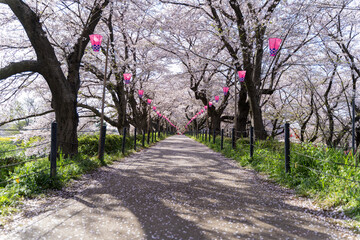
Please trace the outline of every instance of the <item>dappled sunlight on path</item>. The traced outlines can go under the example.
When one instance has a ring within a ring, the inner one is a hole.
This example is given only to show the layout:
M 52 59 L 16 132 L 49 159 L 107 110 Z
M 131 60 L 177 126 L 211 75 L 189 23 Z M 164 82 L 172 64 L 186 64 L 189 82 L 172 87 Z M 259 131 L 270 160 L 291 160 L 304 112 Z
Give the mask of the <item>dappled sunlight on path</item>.
M 33 218 L 9 233 L 10 239 L 143 239 L 311 239 L 353 239 L 346 232 L 338 229 L 309 213 L 305 208 L 288 204 L 286 200 L 291 194 L 285 190 L 270 183 L 262 181 L 257 177 L 255 172 L 238 167 L 236 163 L 184 136 L 173 136 L 144 151 L 132 155 L 119 162 L 93 173 L 86 188 L 67 199 L 59 199 L 62 203 Z

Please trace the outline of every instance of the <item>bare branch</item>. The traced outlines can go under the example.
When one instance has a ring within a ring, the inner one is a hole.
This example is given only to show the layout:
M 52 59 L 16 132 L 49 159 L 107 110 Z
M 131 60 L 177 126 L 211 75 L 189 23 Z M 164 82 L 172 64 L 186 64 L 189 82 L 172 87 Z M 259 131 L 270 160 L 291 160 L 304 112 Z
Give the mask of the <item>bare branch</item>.
M 3 126 L 4 125 L 12 122 L 19 121 L 27 119 L 36 117 L 41 116 L 54 112 L 54 110 L 49 110 L 47 111 L 46 111 L 42 113 L 37 113 L 30 115 L 22 117 L 9 120 L 8 121 L 0 122 L 0 126 Z
M 40 68 L 39 64 L 37 61 L 31 60 L 24 60 L 26 61 L 17 62 L 13 62 L 11 63 L 7 66 L 1 69 L 0 70 L 0 79 L 5 79 L 16 74 L 22 73 L 25 72 L 39 72 Z
M 80 103 L 78 103 L 77 106 L 83 108 L 87 109 L 93 112 L 96 116 L 100 117 L 101 115 L 100 111 L 94 107 L 84 104 Z M 117 122 L 112 120 L 110 117 L 104 116 L 104 120 L 110 124 L 111 125 L 115 127 L 117 127 Z

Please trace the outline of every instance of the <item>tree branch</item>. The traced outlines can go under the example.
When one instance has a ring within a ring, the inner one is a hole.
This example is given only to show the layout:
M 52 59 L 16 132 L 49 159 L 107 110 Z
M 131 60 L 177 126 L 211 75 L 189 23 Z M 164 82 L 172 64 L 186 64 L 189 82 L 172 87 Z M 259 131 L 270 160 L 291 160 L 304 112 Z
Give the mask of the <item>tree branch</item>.
M 92 10 L 90 14 L 85 27 L 84 28 L 73 49 L 75 49 L 67 56 L 67 61 L 69 68 L 68 79 L 78 90 L 80 86 L 79 73 L 80 64 L 83 56 L 85 52 L 85 48 L 90 40 L 89 35 L 93 33 L 100 19 L 104 8 L 109 4 L 109 0 L 105 0 L 102 4 L 97 4 Z
M 11 63 L 7 66 L 1 69 L 0 70 L 0 79 L 5 79 L 13 75 L 25 72 L 39 72 L 40 68 L 39 64 L 37 61 L 31 60 L 24 60 L 26 61 L 17 62 L 13 62 Z
M 4 122 L 0 122 L 0 126 L 2 126 L 9 123 L 17 121 L 19 121 L 35 117 L 41 116 L 54 112 L 54 110 L 49 110 L 47 111 L 46 111 L 42 113 L 34 114 L 23 117 L 12 119 Z
M 100 111 L 94 107 L 84 104 L 80 103 L 77 103 L 77 106 L 80 107 L 87 109 L 93 112 L 96 116 L 100 117 L 101 115 Z M 117 127 L 117 122 L 114 121 L 110 118 L 106 116 L 104 116 L 104 120 L 110 124 L 111 125 L 115 127 Z

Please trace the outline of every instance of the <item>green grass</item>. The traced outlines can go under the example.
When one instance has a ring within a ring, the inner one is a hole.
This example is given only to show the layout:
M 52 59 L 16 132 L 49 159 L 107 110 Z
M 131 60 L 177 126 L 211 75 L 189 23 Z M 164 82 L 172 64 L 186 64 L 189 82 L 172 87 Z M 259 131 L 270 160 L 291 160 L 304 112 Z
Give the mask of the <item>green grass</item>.
M 220 152 L 227 157 L 237 160 L 242 166 L 251 168 L 267 174 L 270 178 L 283 185 L 295 189 L 301 195 L 307 196 L 312 198 L 325 209 L 338 208 L 342 209 L 349 216 L 355 220 L 360 221 L 360 165 L 358 168 L 354 167 L 356 164 L 355 158 L 351 155 L 346 155 L 344 151 L 311 144 L 291 144 L 291 155 L 290 160 L 291 172 L 287 174 L 285 171 L 284 143 L 273 140 L 261 141 L 256 141 L 254 145 L 254 157 L 250 158 L 249 139 L 238 139 L 236 145 L 236 149 L 232 149 L 231 138 L 224 138 L 224 149 L 220 150 L 220 137 L 216 137 L 216 143 L 204 141 L 199 137 L 197 141 L 202 142 L 214 150 Z M 360 223 L 355 228 L 359 229 Z M 354 165 L 353 167 L 345 165 Z
M 125 153 L 122 155 L 122 136 L 116 135 L 106 135 L 104 161 L 102 162 L 97 158 L 98 142 L 98 136 L 94 135 L 87 135 L 79 137 L 79 154 L 71 158 L 63 158 L 61 154 L 57 161 L 57 173 L 56 178 L 51 179 L 49 175 L 50 162 L 47 157 L 41 158 L 36 161 L 30 162 L 13 167 L 1 169 L 0 181 L 11 181 L 0 186 L 0 216 L 5 216 L 17 210 L 17 207 L 25 197 L 34 197 L 39 195 L 45 193 L 47 189 L 60 189 L 68 183 L 72 179 L 78 178 L 83 174 L 94 170 L 103 165 L 110 164 L 115 161 L 134 152 L 134 136 L 126 137 Z M 0 166 L 4 166 L 10 163 L 14 163 L 29 160 L 24 157 L 9 157 L 8 155 L 6 160 L 0 158 Z M 17 147 L 11 139 L 4 140 L 0 142 L 0 152 L 9 150 Z M 137 150 L 142 150 L 142 135 L 137 135 Z M 156 141 L 162 140 L 166 137 L 161 133 L 160 140 L 157 136 Z M 149 146 L 146 141 L 145 137 L 145 148 Z M 8 159 L 14 159 L 9 163 Z M 150 137 L 150 146 L 152 144 Z

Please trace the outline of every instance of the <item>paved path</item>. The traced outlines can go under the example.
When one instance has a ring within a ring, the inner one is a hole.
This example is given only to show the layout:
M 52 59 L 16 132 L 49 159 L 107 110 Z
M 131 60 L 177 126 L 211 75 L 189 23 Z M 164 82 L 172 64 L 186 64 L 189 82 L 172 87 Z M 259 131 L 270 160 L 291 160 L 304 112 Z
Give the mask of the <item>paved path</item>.
M 315 216 L 317 212 L 291 203 L 294 196 L 288 191 L 262 180 L 252 171 L 239 168 L 235 162 L 184 136 L 173 136 L 144 151 L 140 152 L 84 177 L 83 182 L 85 187 L 81 186 L 70 195 L 63 194 L 50 205 L 43 204 L 40 214 L 18 220 L 15 227 L 0 239 L 147 239 L 315 239 L 355 239 L 355 237 Z

